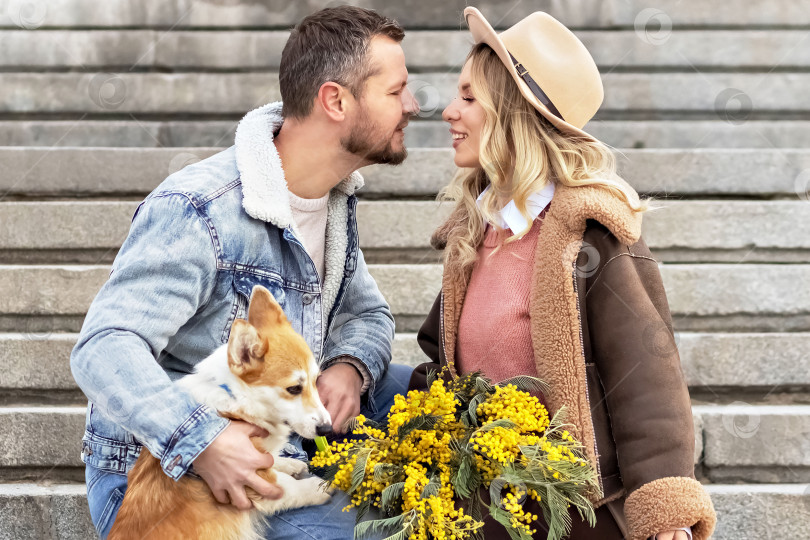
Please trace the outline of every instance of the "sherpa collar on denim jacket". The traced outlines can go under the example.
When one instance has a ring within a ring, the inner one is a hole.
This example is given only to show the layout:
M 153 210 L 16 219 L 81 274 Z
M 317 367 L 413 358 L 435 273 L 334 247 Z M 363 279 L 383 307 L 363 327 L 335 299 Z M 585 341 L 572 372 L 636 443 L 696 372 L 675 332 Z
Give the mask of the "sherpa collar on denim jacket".
M 236 159 L 241 178 L 243 194 L 243 207 L 250 216 L 270 223 L 280 228 L 295 227 L 289 200 L 288 190 L 280 157 L 273 142 L 273 134 L 283 123 L 281 102 L 274 102 L 255 109 L 246 114 L 238 125 L 235 136 Z M 349 196 L 364 185 L 363 177 L 356 170 L 339 183 L 335 189 Z

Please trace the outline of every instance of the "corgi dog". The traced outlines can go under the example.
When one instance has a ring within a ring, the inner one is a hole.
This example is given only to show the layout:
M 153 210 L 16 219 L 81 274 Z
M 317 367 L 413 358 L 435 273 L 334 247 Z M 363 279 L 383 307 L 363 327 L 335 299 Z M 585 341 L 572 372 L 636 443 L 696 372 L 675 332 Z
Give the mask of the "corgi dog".
M 296 478 L 309 470 L 305 461 L 277 456 L 293 430 L 304 438 L 311 438 L 331 432 L 331 417 L 319 398 L 316 383 L 320 368 L 305 340 L 293 329 L 280 306 L 266 288 L 256 285 L 251 293 L 247 320 L 237 318 L 232 325 L 229 340 L 196 366 L 194 372 L 175 382 L 200 402 L 207 405 L 226 418 L 242 420 L 266 429 L 270 436 L 250 438 L 256 449 L 273 454 L 275 462 L 271 469 L 259 469 L 257 475 L 281 487 L 285 494 L 278 500 L 264 499 L 247 485 L 245 489 L 254 506 L 251 510 L 240 510 L 233 506 L 219 503 L 204 480 L 185 474 L 177 482 L 164 473 L 159 460 L 143 447 L 128 477 L 128 484 L 122 504 L 109 535 L 109 540 L 175 539 L 224 540 L 261 540 L 263 516 L 292 508 L 324 504 L 332 495 L 321 487 L 322 480 L 315 476 Z

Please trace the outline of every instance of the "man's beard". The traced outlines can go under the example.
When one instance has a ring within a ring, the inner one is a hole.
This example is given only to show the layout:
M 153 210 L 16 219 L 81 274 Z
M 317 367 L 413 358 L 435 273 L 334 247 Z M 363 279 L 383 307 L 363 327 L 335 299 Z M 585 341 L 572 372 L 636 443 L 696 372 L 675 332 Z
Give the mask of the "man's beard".
M 379 136 L 377 126 L 369 119 L 363 109 L 359 117 L 352 128 L 348 137 L 341 139 L 341 146 L 348 152 L 376 164 L 384 164 L 397 165 L 402 163 L 407 158 L 407 150 L 404 146 L 401 150 L 395 151 L 392 146 L 392 137 L 388 137 L 384 147 L 380 147 L 381 136 Z M 403 127 L 407 122 L 406 118 L 399 127 Z

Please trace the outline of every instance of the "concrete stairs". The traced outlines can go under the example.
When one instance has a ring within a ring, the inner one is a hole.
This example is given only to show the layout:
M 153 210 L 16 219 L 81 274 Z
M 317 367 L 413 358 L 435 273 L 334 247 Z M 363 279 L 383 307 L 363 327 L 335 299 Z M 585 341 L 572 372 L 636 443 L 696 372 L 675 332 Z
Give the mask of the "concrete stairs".
M 598 61 L 606 89 L 605 104 L 587 129 L 616 148 L 622 175 L 642 193 L 657 196 L 660 208 L 644 217 L 644 236 L 659 261 L 675 323 L 683 368 L 693 400 L 696 474 L 710 492 L 720 518 L 714 538 L 804 538 L 810 531 L 810 243 L 810 49 L 810 11 L 802 0 L 702 2 L 695 0 L 590 0 L 502 2 L 488 0 L 475 4 L 502 28 L 537 10 L 547 10 L 574 29 Z M 278 98 L 276 70 L 289 27 L 326 1 L 144 0 L 140 2 L 69 0 L 48 3 L 0 0 L 0 355 L 0 539 L 89 538 L 95 536 L 86 505 L 83 470 L 79 455 L 86 399 L 70 374 L 69 355 L 89 304 L 105 279 L 139 201 L 169 174 L 231 145 L 236 123 L 246 111 Z M 413 85 L 424 110 L 406 131 L 411 156 L 401 167 L 367 167 L 359 212 L 360 241 L 373 272 L 397 317 L 395 361 L 416 364 L 422 359 L 414 337 L 440 285 L 440 256 L 427 245 L 431 231 L 449 211 L 433 201 L 454 171 L 446 127 L 440 120 L 470 42 L 460 18 L 464 1 L 363 2 L 397 19 L 410 31 L 404 43 Z

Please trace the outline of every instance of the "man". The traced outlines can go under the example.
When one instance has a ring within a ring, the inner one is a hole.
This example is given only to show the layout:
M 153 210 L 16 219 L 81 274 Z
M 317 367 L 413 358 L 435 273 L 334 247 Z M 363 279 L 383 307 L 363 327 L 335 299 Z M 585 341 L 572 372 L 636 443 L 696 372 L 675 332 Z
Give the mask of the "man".
M 405 33 L 397 23 L 370 10 L 343 6 L 320 11 L 304 19 L 292 32 L 281 57 L 280 79 L 281 102 L 249 112 L 237 127 L 235 146 L 170 176 L 144 200 L 135 212 L 129 234 L 112 265 L 111 276 L 92 303 L 70 360 L 73 375 L 89 399 L 82 453 L 92 519 L 102 539 L 108 534 L 126 490 L 127 475 L 143 446 L 160 460 L 166 475 L 176 480 L 184 474 L 200 475 L 219 502 L 249 509 L 246 484 L 265 497 L 278 498 L 279 490 L 256 475 L 256 469 L 272 466 L 273 458 L 254 449 L 248 437 L 267 433 L 245 422 L 225 420 L 171 384 L 227 340 L 233 319 L 244 316 L 253 285 L 262 284 L 272 292 L 323 366 L 317 388 L 338 432 L 360 411 L 375 419 L 384 416 L 395 394 L 405 390 L 411 371 L 404 366 L 389 365 L 395 321 L 367 268 L 356 237 L 356 191 L 364 182 L 355 169 L 374 163 L 400 164 L 406 157 L 403 129 L 419 108 L 406 86 L 407 71 L 400 43 Z M 291 511 L 269 518 L 267 538 L 352 538 L 354 514 L 339 511 L 348 501 L 337 494 L 330 504 Z M 306 458 L 297 437 L 286 448 L 290 456 Z

